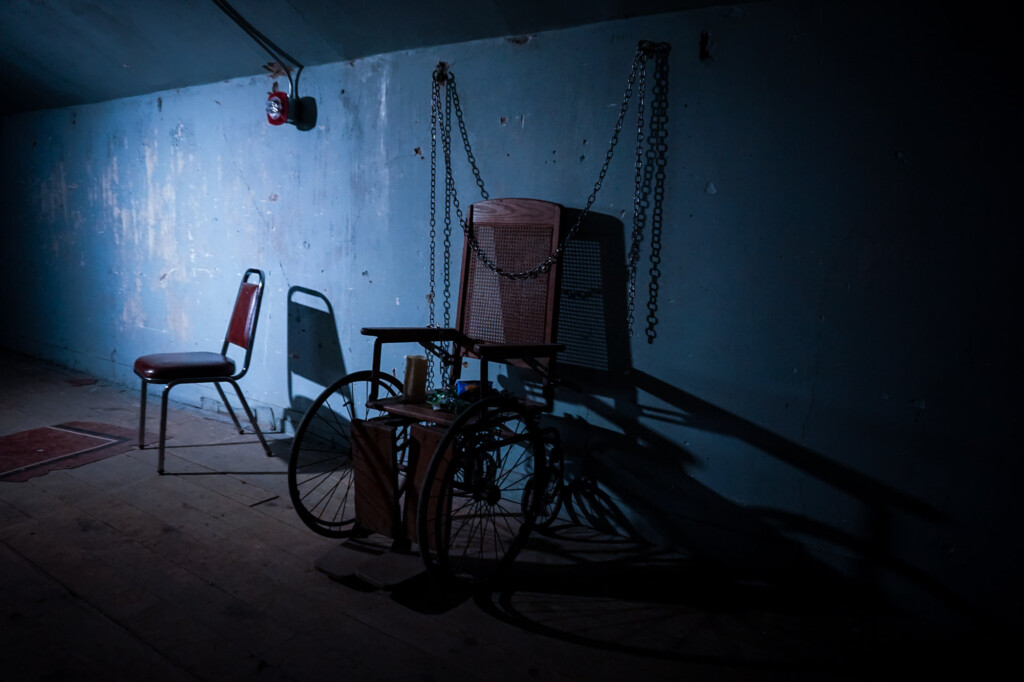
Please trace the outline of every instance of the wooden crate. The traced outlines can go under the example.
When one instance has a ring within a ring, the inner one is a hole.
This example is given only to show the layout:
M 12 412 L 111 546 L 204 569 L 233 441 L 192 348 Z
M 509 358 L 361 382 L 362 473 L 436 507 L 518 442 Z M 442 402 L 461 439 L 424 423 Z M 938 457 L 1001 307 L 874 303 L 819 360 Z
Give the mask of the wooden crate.
M 409 538 L 416 542 L 419 541 L 417 525 L 418 521 L 418 505 L 423 489 L 426 472 L 440 442 L 447 430 L 447 426 L 415 424 L 410 427 L 409 440 L 409 470 L 412 482 L 407 488 L 404 500 L 405 527 Z M 434 549 L 434 534 L 430 533 L 429 546 Z M 438 469 L 437 479 L 444 475 L 444 466 Z M 450 513 L 450 498 L 443 513 Z M 451 454 L 450 448 L 445 454 L 449 459 Z
M 404 446 L 407 421 L 402 418 L 389 418 L 366 420 L 354 420 L 352 426 L 352 444 L 355 508 L 356 519 L 365 529 L 391 537 L 404 532 L 399 502 L 401 492 L 399 464 L 401 450 Z

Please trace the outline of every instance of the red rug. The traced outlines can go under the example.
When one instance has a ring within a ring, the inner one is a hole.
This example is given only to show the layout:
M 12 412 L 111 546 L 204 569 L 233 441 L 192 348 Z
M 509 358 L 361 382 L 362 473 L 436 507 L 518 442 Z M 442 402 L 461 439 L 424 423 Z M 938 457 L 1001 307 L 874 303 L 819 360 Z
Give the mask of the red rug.
M 22 481 L 45 474 L 52 470 L 73 468 L 128 451 L 137 445 L 137 433 L 133 430 L 106 424 L 89 422 L 71 422 L 49 427 L 43 427 L 0 437 L 0 481 Z

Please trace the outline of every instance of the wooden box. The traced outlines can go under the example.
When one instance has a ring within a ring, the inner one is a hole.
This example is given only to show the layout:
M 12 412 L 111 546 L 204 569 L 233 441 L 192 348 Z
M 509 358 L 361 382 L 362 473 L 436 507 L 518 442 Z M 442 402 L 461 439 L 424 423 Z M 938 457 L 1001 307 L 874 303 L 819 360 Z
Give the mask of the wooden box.
M 408 537 L 415 542 L 419 542 L 417 526 L 420 498 L 423 493 L 424 481 L 430 462 L 447 430 L 446 426 L 415 424 L 410 427 L 409 443 L 409 471 L 412 480 L 406 491 L 404 503 L 406 530 Z M 428 531 L 428 546 L 434 548 L 438 525 L 432 524 Z M 434 494 L 437 494 L 438 482 L 444 475 L 446 467 L 442 466 L 438 470 L 435 480 Z M 450 496 L 442 507 L 442 513 L 445 518 L 450 514 L 451 501 Z M 444 454 L 450 459 L 451 453 L 450 449 Z
M 352 446 L 355 510 L 358 523 L 370 531 L 393 537 L 402 532 L 399 501 L 400 492 L 399 461 L 405 438 L 406 421 L 399 418 L 384 418 L 369 420 L 354 420 L 352 426 Z

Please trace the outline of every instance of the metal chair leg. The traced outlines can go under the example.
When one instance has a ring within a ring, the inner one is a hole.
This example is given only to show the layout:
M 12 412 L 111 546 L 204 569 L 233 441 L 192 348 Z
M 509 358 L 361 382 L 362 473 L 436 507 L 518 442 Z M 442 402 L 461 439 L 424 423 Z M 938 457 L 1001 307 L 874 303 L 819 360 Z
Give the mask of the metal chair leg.
M 216 389 L 220 396 L 222 401 L 225 405 L 226 409 L 236 428 L 240 434 L 244 433 L 244 429 L 236 415 L 228 399 L 219 382 L 213 382 Z M 236 391 L 238 390 L 236 386 Z
M 161 403 L 161 413 L 159 433 L 158 468 L 158 474 L 164 474 L 165 450 L 165 440 L 168 404 L 168 395 L 170 390 L 174 384 L 168 384 L 163 391 Z
M 179 382 L 171 382 L 165 386 L 161 398 L 160 423 L 158 441 L 158 474 L 164 474 L 165 457 L 166 445 L 165 446 L 168 407 L 170 390 Z M 224 379 L 232 385 L 242 407 L 267 456 L 274 456 L 260 428 L 253 412 L 249 406 L 236 382 L 230 379 Z M 210 382 L 214 384 L 224 403 L 239 433 L 244 433 L 244 429 L 232 408 L 219 382 Z M 144 381 L 139 433 L 140 449 L 144 447 L 144 436 L 146 401 L 146 384 Z
M 235 381 L 229 380 L 234 389 L 245 412 L 267 456 L 269 457 L 273 456 L 271 451 L 257 422 L 253 413 L 250 409 L 239 387 Z M 240 433 L 242 432 L 240 427 Z
M 139 444 L 139 449 L 144 449 L 145 445 L 145 425 L 147 401 L 147 383 L 144 379 L 142 382 L 140 416 L 138 440 Z

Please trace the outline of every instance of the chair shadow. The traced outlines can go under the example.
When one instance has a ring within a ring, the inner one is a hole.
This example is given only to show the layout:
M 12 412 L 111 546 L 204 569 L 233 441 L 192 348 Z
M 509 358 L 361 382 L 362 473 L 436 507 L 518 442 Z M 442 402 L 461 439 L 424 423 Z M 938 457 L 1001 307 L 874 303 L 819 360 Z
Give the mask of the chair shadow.
M 287 469 L 261 469 L 258 464 L 259 460 L 266 461 L 266 457 L 262 456 L 258 459 L 253 459 L 253 466 L 249 468 L 212 468 L 205 470 L 179 470 L 169 469 L 164 472 L 164 476 L 173 477 L 217 476 L 232 475 L 236 476 L 255 475 L 267 475 L 282 476 L 287 475 Z M 169 455 L 181 451 L 178 456 L 187 459 L 183 454 L 191 450 L 202 450 L 216 452 L 218 448 L 258 445 L 260 441 L 254 440 L 227 440 L 214 443 L 186 444 L 169 444 L 165 447 Z M 292 437 L 271 439 L 267 441 L 271 457 L 286 464 L 290 457 Z M 202 461 L 188 460 L 191 466 L 205 467 Z
M 288 387 L 289 405 L 285 415 L 294 430 L 321 390 L 346 374 L 346 369 L 341 347 L 336 318 L 331 303 L 323 293 L 301 286 L 293 286 L 289 289 L 287 308 L 288 322 L 287 329 Z

